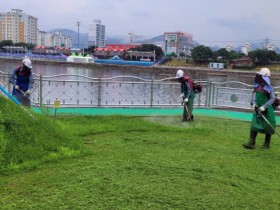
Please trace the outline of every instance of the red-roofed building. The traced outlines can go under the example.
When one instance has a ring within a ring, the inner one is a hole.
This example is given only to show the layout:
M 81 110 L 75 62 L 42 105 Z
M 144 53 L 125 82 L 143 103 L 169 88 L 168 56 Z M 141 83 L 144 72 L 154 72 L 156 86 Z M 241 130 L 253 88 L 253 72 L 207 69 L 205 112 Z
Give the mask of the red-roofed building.
M 132 48 L 134 48 L 140 46 L 140 44 L 107 44 L 105 48 L 101 48 L 99 47 L 94 50 L 94 56 L 99 57 L 105 58 L 109 57 L 116 56 L 116 55 L 122 57 L 124 56 L 125 52 Z
M 140 44 L 108 44 L 107 43 L 106 48 L 111 49 L 119 50 L 123 49 L 121 50 L 126 50 L 140 46 Z
M 247 67 L 253 67 L 255 64 L 253 60 L 249 57 L 247 56 L 246 56 L 230 61 L 229 64 L 229 68 Z

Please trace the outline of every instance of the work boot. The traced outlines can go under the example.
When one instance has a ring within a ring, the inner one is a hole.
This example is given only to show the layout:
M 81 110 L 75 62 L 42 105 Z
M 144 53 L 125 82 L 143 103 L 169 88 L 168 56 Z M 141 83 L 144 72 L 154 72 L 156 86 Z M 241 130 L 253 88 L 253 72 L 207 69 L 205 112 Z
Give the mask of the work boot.
M 250 137 L 248 142 L 244 144 L 243 143 L 244 148 L 249 149 L 255 149 L 255 142 L 257 134 L 256 132 L 251 131 L 250 133 Z
M 191 115 L 190 120 L 193 121 L 194 121 L 194 117 L 195 116 Z
M 184 116 L 183 117 L 182 122 L 186 122 L 191 120 L 187 117 L 185 116 Z
M 262 147 L 260 148 L 265 149 L 269 149 L 270 147 L 271 134 L 266 134 L 265 139 L 265 141 Z

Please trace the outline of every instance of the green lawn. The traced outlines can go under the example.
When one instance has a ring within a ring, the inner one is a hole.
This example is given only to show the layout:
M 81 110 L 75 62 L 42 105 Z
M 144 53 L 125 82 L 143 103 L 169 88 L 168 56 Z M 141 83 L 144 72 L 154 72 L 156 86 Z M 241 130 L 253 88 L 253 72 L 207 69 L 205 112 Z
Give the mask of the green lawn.
M 181 123 L 181 117 L 148 117 L 116 116 L 99 116 L 59 117 L 55 122 L 58 127 L 66 131 L 78 141 L 82 141 L 84 146 L 79 155 L 71 155 L 38 164 L 35 168 L 8 172 L 2 174 L 0 184 L 0 203 L 1 209 L 161 209 L 279 209 L 280 203 L 280 185 L 279 181 L 280 167 L 280 138 L 274 134 L 270 150 L 260 149 L 264 136 L 260 134 L 257 139 L 257 148 L 253 150 L 244 150 L 241 145 L 248 139 L 250 123 L 238 121 L 198 116 L 193 123 Z

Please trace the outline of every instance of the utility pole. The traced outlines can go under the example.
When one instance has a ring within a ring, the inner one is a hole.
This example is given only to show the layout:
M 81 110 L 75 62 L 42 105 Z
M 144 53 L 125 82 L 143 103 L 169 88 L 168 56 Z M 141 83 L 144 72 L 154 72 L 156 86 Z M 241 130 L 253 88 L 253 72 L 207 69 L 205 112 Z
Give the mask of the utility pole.
M 78 28 L 78 49 L 79 47 L 79 32 L 80 22 L 78 20 L 77 24 Z
M 266 51 L 269 44 L 269 40 L 266 36 L 265 43 L 265 49 Z

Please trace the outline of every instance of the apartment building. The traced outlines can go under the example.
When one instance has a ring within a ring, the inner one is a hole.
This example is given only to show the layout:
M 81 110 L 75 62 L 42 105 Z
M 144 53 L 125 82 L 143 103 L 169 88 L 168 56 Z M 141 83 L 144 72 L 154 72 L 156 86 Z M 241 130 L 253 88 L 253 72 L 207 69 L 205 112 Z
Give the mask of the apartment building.
M 52 34 L 48 33 L 44 31 L 39 31 L 38 29 L 37 34 L 37 38 L 38 36 L 37 42 L 37 46 L 44 46 L 51 47 L 52 45 Z
M 72 37 L 68 36 L 62 34 L 62 32 L 58 31 L 53 34 L 42 31 L 38 31 L 38 37 L 37 46 L 54 47 L 66 47 L 70 48 L 72 47 L 72 43 L 73 41 Z
M 22 10 L 16 9 L 12 9 L 11 12 L 4 13 L 4 12 L 0 13 L 0 41 L 7 40 L 12 40 L 14 44 L 15 43 L 23 42 L 36 45 L 37 41 L 37 36 L 38 20 L 37 18 L 22 12 Z
M 271 51 L 275 51 L 276 49 L 276 47 L 272 44 L 267 44 L 265 47 L 266 50 Z
M 180 32 L 165 32 L 164 35 L 164 50 L 165 54 L 169 54 L 174 52 L 174 53 L 178 55 L 182 52 L 186 54 L 184 55 L 190 56 L 191 52 L 191 50 L 193 47 L 193 35 L 188 33 Z
M 247 56 L 250 51 L 252 51 L 252 44 L 250 42 L 246 42 L 246 43 L 242 45 L 241 50 L 242 54 L 243 53 Z
M 228 44 L 225 46 L 225 49 L 229 52 L 233 51 L 234 49 L 234 47 L 232 45 Z
M 90 47 L 94 46 L 102 48 L 106 47 L 105 46 L 105 25 L 103 25 L 101 24 L 101 20 L 93 20 L 93 22 L 89 24 L 88 39 L 88 46 Z

